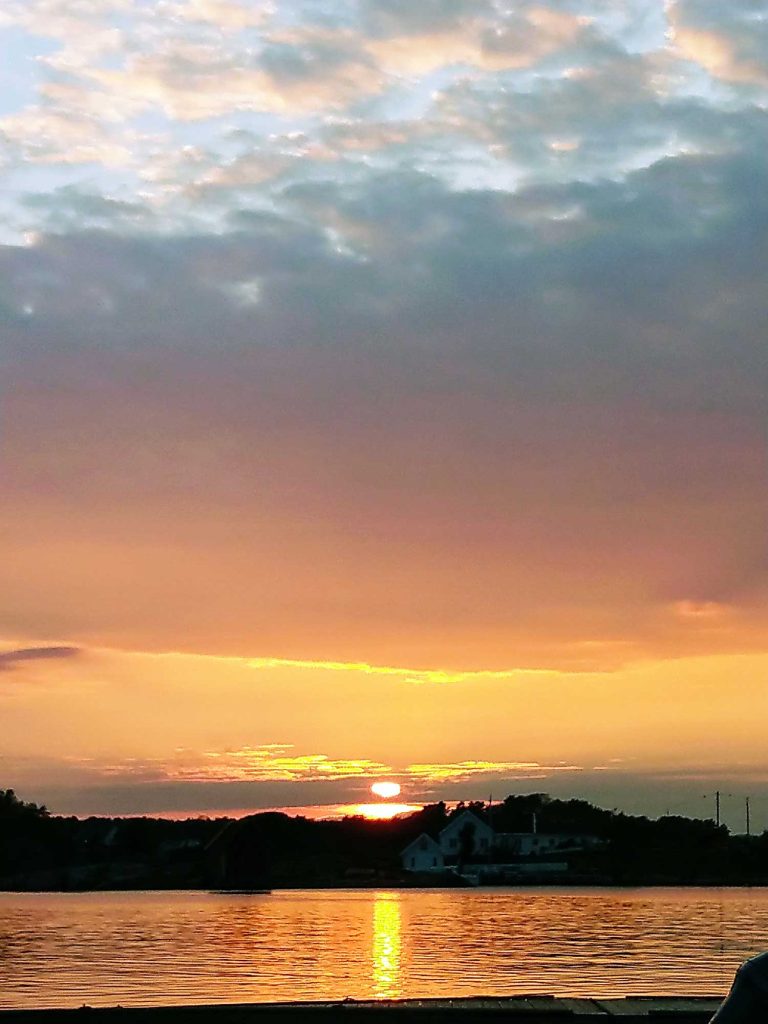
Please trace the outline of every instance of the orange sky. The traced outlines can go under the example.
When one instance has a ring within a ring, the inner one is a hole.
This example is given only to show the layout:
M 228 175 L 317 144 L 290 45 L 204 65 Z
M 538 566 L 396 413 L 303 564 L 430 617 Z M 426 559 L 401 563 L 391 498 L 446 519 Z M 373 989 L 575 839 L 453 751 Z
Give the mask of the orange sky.
M 534 791 L 590 796 L 599 802 L 648 810 L 700 813 L 711 810 L 702 798 L 716 788 L 729 791 L 735 825 L 739 825 L 743 794 L 753 794 L 755 813 L 760 817 L 768 774 L 765 767 L 763 727 L 768 707 L 764 677 L 768 662 L 762 655 L 705 657 L 650 663 L 603 673 L 541 671 L 456 675 L 350 665 L 284 664 L 185 654 L 142 654 L 85 648 L 79 655 L 21 662 L 3 673 L 1 692 L 6 733 L 3 767 L 17 787 L 67 812 L 167 812 L 368 802 L 371 782 L 392 777 L 401 783 L 405 802 Z

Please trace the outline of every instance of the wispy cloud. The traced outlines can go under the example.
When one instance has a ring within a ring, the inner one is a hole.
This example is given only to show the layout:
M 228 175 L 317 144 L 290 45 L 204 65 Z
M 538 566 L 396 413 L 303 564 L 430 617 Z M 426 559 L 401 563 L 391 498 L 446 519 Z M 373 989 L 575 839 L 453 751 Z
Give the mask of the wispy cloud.
M 197 752 L 180 750 L 166 758 L 144 759 L 129 758 L 112 762 L 101 759 L 72 759 L 71 765 L 96 779 L 117 779 L 137 781 L 232 783 L 239 782 L 265 783 L 280 782 L 306 783 L 322 781 L 374 778 L 392 771 L 387 765 L 367 759 L 334 758 L 323 754 L 295 754 L 291 745 L 266 744 L 232 750 Z
M 499 762 L 476 760 L 468 760 L 451 763 L 421 764 L 410 764 L 406 770 L 408 776 L 423 782 L 457 782 L 470 780 L 479 777 L 503 776 L 511 780 L 541 778 L 559 772 L 575 772 L 583 770 L 580 766 L 559 764 L 547 765 L 536 762 Z
M 53 660 L 70 659 L 77 656 L 81 653 L 79 648 L 72 646 L 48 646 L 44 647 L 19 648 L 10 650 L 0 651 L 0 672 L 10 671 L 20 665 L 30 662 Z
M 374 665 L 362 662 L 313 661 L 309 660 L 269 658 L 249 659 L 248 664 L 254 669 L 302 669 L 300 670 L 352 673 L 376 677 L 392 677 L 415 683 L 446 684 L 485 679 L 507 679 L 522 674 L 519 669 L 456 672 L 438 669 L 412 669 L 405 667 Z M 531 674 L 529 670 L 523 674 Z
M 142 779 L 163 781 L 224 783 L 247 782 L 259 783 L 274 782 L 310 783 L 319 781 L 376 779 L 383 776 L 399 778 L 414 784 L 464 782 L 480 777 L 502 776 L 510 780 L 540 778 L 560 772 L 575 772 L 583 770 L 579 765 L 469 760 L 449 763 L 411 764 L 400 767 L 364 758 L 340 758 L 319 754 L 294 753 L 292 745 L 269 744 L 230 750 L 200 752 L 178 751 L 166 758 L 148 759 L 127 759 L 114 762 L 75 759 L 72 764 L 98 778 Z

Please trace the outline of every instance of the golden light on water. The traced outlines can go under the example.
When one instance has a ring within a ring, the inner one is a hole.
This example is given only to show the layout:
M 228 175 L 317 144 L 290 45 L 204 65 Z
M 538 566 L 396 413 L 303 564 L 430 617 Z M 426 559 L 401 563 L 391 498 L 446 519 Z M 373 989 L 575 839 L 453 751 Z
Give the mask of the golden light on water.
M 371 792 L 375 795 L 385 799 L 393 798 L 399 796 L 401 792 L 401 788 L 399 784 L 391 781 L 383 781 L 372 784 L 371 788 Z
M 399 894 L 395 892 L 376 892 L 373 912 L 372 971 L 373 993 L 376 998 L 399 998 L 402 993 L 401 979 L 402 965 L 401 911 Z

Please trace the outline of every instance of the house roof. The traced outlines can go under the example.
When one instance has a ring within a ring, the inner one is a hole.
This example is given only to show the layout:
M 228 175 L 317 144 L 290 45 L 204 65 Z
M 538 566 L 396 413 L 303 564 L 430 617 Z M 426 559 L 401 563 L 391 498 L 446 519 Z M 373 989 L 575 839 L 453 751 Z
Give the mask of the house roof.
M 464 810 L 456 817 L 451 820 L 441 829 L 439 835 L 443 835 L 446 831 L 454 829 L 457 823 L 461 822 L 467 818 L 481 827 L 493 830 L 490 825 L 471 810 Z
M 421 842 L 426 839 L 428 842 L 428 847 L 436 850 L 442 852 L 440 847 L 436 840 L 424 832 L 417 837 L 401 851 L 401 855 L 408 853 L 411 849 L 420 847 Z

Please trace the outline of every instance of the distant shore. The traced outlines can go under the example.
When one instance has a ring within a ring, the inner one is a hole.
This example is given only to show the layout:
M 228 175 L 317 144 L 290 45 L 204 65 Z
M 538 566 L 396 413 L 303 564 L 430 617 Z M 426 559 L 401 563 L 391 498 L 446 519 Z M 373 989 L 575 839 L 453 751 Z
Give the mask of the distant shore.
M 0 895 L 132 893 L 137 892 L 196 892 L 222 896 L 239 896 L 296 891 L 391 890 L 457 890 L 488 891 L 499 889 L 691 889 L 768 889 L 768 877 L 753 880 L 725 881 L 718 879 L 690 881 L 646 878 L 615 880 L 608 878 L 533 877 L 507 880 L 502 883 L 485 883 L 473 886 L 454 879 L 382 878 L 366 880 L 345 880 L 320 883 L 314 880 L 251 890 L 218 888 L 205 884 L 172 885 L 143 882 L 136 884 L 118 884 L 91 886 L 31 885 L 0 879 Z
M 228 1004 L 132 1008 L 125 1007 L 33 1010 L 0 1010 L 0 1024 L 187 1024 L 326 1024 L 340 1020 L 348 1024 L 374 1024 L 381 1021 L 384 1014 L 396 1018 L 398 1024 L 490 1024 L 495 1021 L 530 1022 L 541 1024 L 564 1024 L 576 1021 L 619 1020 L 624 1024 L 643 1024 L 660 1017 L 675 1024 L 707 1024 L 720 1004 L 721 997 L 649 996 L 612 999 L 559 998 L 539 995 L 498 998 L 400 1000 L 293 1003 Z
M 412 814 L 379 822 L 355 816 L 334 821 L 319 821 L 264 811 L 241 819 L 63 818 L 21 800 L 9 790 L 0 792 L 5 810 L 0 831 L 0 891 L 242 890 L 246 889 L 429 888 L 478 885 L 487 886 L 763 886 L 768 884 L 768 835 L 733 835 L 717 821 L 667 815 L 655 820 L 596 807 L 582 800 L 558 800 L 543 794 L 511 795 L 492 805 L 478 801 L 449 807 L 441 801 Z

